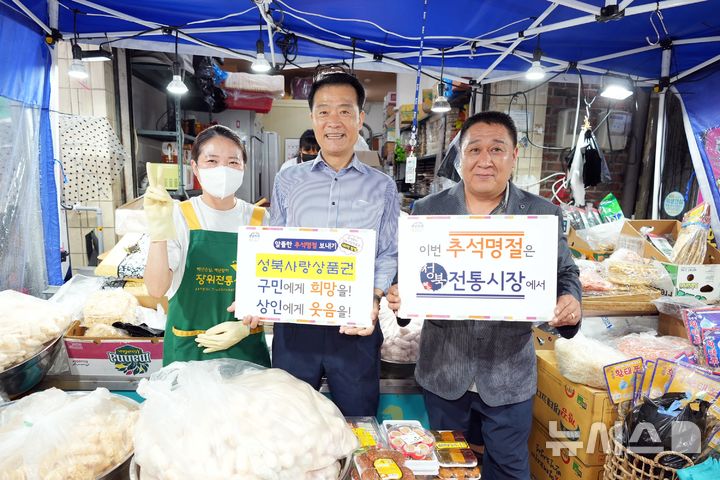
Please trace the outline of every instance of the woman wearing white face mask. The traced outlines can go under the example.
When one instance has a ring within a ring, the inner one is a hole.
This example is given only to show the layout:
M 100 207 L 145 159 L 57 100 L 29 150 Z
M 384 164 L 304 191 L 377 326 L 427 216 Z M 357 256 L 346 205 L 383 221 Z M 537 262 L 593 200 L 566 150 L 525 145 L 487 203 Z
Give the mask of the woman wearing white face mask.
M 167 293 L 169 299 L 168 320 L 165 333 L 163 363 L 227 357 L 250 361 L 265 366 L 271 366 L 262 328 L 251 329 L 235 319 L 225 308 L 234 301 L 237 234 L 239 225 L 262 225 L 266 217 L 265 210 L 238 199 L 234 194 L 241 187 L 246 161 L 246 151 L 240 139 L 231 129 L 217 125 L 205 130 L 198 135 L 192 149 L 192 168 L 202 187 L 203 195 L 175 204 L 165 189 L 157 184 L 157 179 L 150 178 L 150 186 L 146 192 L 144 204 L 151 241 L 144 278 L 149 294 L 159 298 Z

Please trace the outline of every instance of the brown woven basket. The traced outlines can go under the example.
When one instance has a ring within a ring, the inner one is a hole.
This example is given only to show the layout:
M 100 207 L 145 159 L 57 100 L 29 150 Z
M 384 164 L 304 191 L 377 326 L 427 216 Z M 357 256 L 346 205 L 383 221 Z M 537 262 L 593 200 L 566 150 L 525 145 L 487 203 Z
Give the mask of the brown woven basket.
M 663 457 L 672 455 L 682 458 L 686 463 L 686 467 L 695 465 L 693 461 L 684 454 L 672 451 L 661 452 L 652 459 L 636 454 L 628 449 L 616 440 L 616 434 L 622 426 L 616 425 L 610 429 L 610 444 L 611 450 L 607 455 L 604 467 L 604 480 L 677 480 L 676 470 L 659 464 Z

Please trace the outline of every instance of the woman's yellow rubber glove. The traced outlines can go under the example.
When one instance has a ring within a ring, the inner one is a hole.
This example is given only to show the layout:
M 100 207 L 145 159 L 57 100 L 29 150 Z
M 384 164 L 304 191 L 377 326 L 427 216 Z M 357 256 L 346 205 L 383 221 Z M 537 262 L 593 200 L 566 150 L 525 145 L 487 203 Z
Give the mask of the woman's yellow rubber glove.
M 243 324 L 243 321 L 226 321 L 210 328 L 204 333 L 197 336 L 195 341 L 198 343 L 198 347 L 205 347 L 204 353 L 210 353 L 225 350 L 235 345 L 245 338 L 250 334 L 250 327 Z
M 149 182 L 149 186 L 145 193 L 143 203 L 147 224 L 149 234 L 151 241 L 160 241 L 173 240 L 177 239 L 177 234 L 175 228 L 173 217 L 173 200 L 170 196 L 167 191 L 160 183 L 161 179 L 156 177 L 161 175 L 159 169 L 155 171 L 148 167 L 147 172 Z

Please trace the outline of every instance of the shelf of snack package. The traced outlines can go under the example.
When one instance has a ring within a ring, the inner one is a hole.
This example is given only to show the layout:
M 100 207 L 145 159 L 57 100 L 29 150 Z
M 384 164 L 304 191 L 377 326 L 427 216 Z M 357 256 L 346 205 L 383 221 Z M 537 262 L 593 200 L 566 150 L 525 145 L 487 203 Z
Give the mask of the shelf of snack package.
M 720 300 L 720 294 L 715 286 L 717 276 L 720 271 L 720 252 L 703 239 L 696 241 L 698 236 L 691 233 L 692 222 L 688 223 L 687 231 L 678 220 L 626 220 L 619 213 L 615 220 L 575 230 L 571 225 L 568 235 L 568 245 L 580 270 L 580 278 L 583 288 L 583 309 L 586 316 L 656 315 L 658 311 L 653 301 L 662 297 L 687 297 L 702 303 L 712 304 Z M 695 256 L 686 258 L 673 252 L 673 244 L 686 245 L 698 244 L 696 250 L 689 250 Z M 604 248 L 604 238 L 615 238 Z M 570 211 L 566 216 L 570 218 L 574 212 Z

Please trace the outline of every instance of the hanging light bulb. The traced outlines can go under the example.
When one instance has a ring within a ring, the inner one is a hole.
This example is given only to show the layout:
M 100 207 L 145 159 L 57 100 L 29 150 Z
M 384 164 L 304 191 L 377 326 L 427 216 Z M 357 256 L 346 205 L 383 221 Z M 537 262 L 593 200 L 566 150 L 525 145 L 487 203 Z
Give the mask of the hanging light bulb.
M 72 53 L 73 59 L 69 68 L 68 72 L 68 76 L 75 79 L 79 80 L 88 79 L 88 73 L 86 65 L 81 61 L 82 55 L 82 51 L 80 46 L 75 42 L 72 45 Z
M 271 66 L 266 58 L 264 54 L 264 43 L 262 39 L 259 39 L 256 43 L 256 47 L 257 55 L 250 68 L 255 72 L 260 73 L 264 73 L 268 72 L 271 68 Z
M 77 20 L 77 11 L 75 11 L 73 19 L 74 25 L 73 24 L 74 38 L 71 42 L 72 47 L 71 48 L 73 60 L 68 70 L 68 76 L 78 80 L 88 79 L 88 71 L 82 60 L 82 48 L 78 45 Z
M 188 92 L 188 88 L 187 87 L 182 80 L 180 73 L 180 67 L 178 61 L 178 32 L 176 29 L 175 36 L 175 60 L 173 63 L 173 76 L 171 81 L 166 88 L 169 93 L 176 95 L 182 95 Z
M 73 59 L 69 68 L 68 72 L 68 76 L 75 79 L 79 80 L 88 79 L 88 73 L 86 65 L 82 61 L 78 59 Z
M 445 113 L 451 110 L 451 106 L 447 98 L 445 97 L 444 92 L 445 85 L 443 81 L 444 67 L 444 49 L 441 49 L 441 65 L 440 82 L 437 86 L 437 96 L 433 102 L 431 109 L 432 112 L 437 113 Z
M 187 87 L 182 80 L 181 76 L 177 73 L 175 68 L 173 68 L 174 73 L 171 81 L 166 87 L 169 93 L 176 95 L 182 95 L 188 92 L 188 88 Z M 175 62 L 174 65 L 178 65 Z
M 262 23 L 259 26 L 259 37 L 256 43 L 256 59 L 252 62 L 251 67 L 251 71 L 258 73 L 264 73 L 269 72 L 271 68 L 270 64 L 266 58 L 264 52 L 265 47 L 262 38 Z
M 535 50 L 533 54 L 533 60 L 531 66 L 527 71 L 525 76 L 527 80 L 535 81 L 543 79 L 546 75 L 546 71 L 542 66 L 540 60 L 542 56 L 542 51 L 538 46 Z
M 433 102 L 431 109 L 432 112 L 439 113 L 445 113 L 451 111 L 451 106 L 448 100 L 444 95 L 444 83 L 442 82 L 437 85 L 437 91 L 438 95 Z
M 633 94 L 631 81 L 625 78 L 612 76 L 605 76 L 602 81 L 603 87 L 601 94 L 603 97 L 615 100 L 624 100 Z
M 534 81 L 541 80 L 546 76 L 546 72 L 541 63 L 541 60 L 543 53 L 540 47 L 540 33 L 537 36 L 536 46 L 533 52 L 533 58 L 531 66 L 527 71 L 525 76 L 527 80 Z

